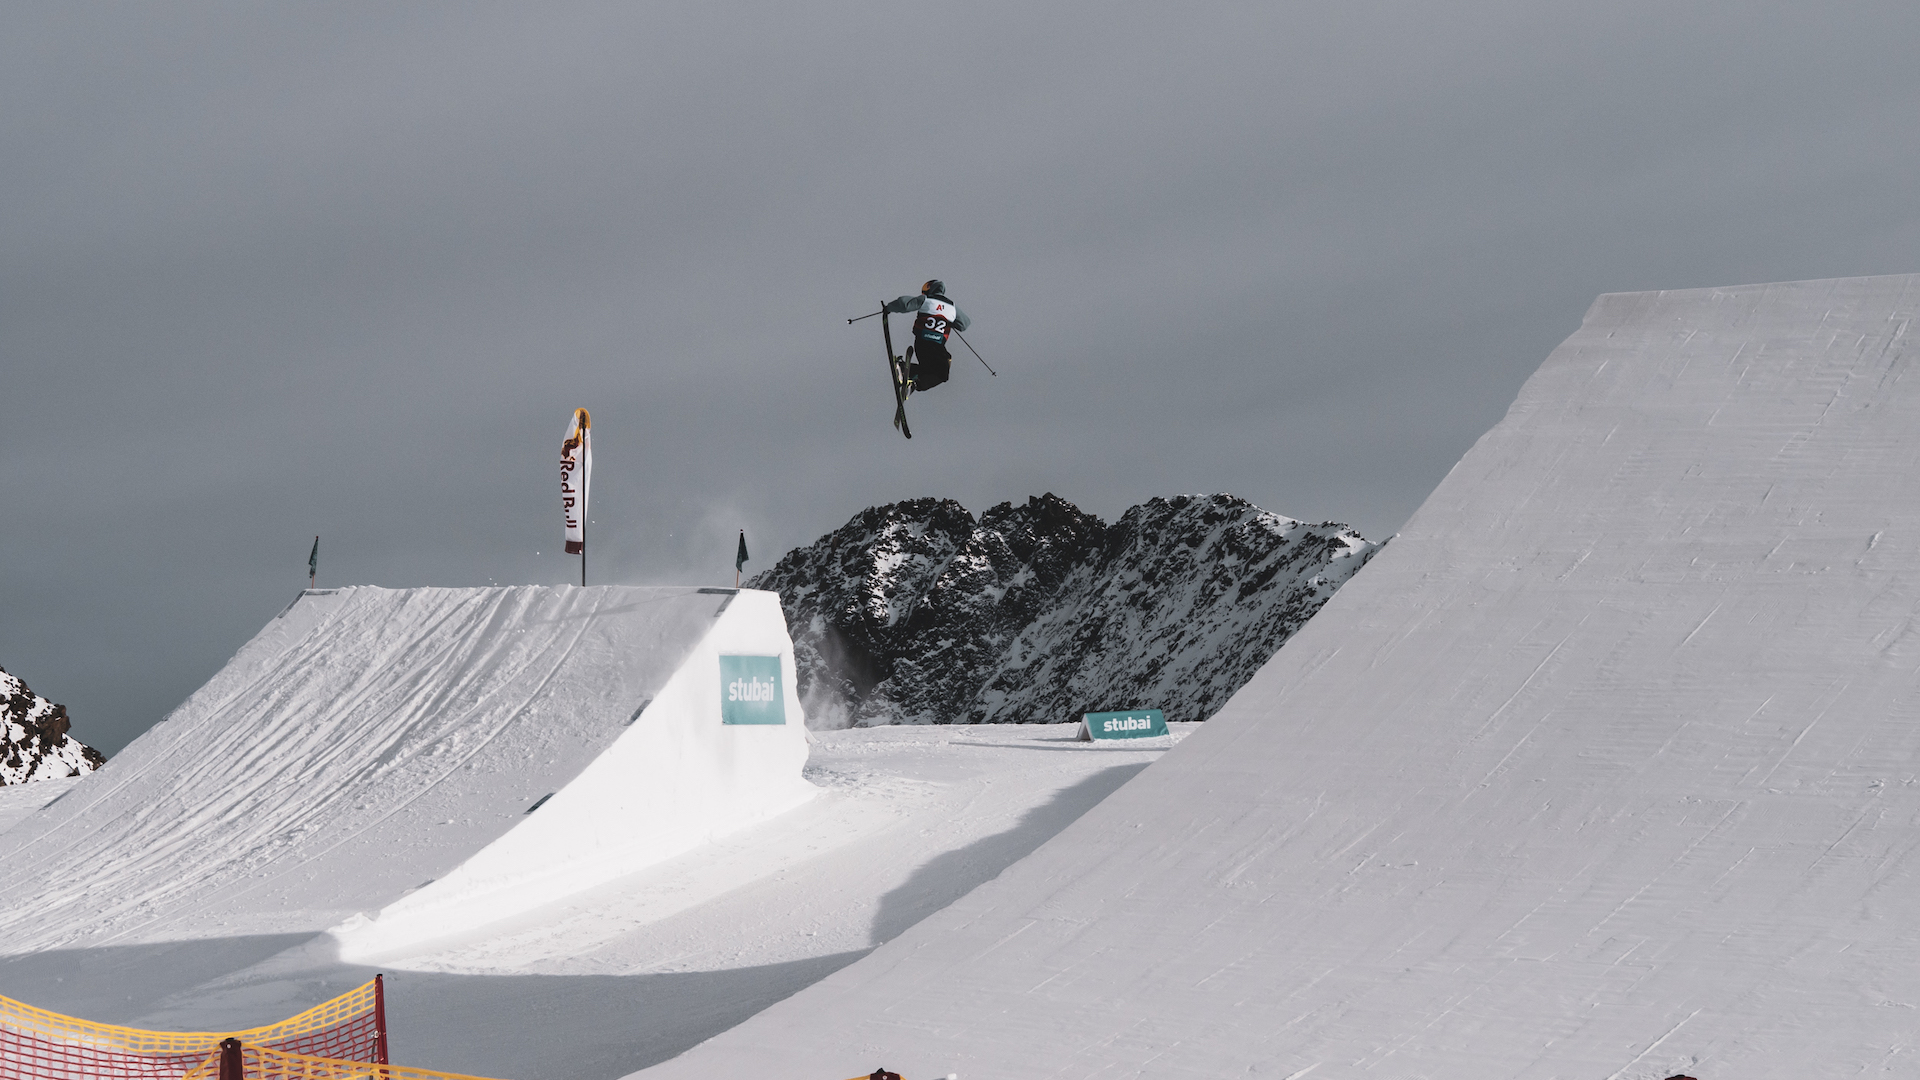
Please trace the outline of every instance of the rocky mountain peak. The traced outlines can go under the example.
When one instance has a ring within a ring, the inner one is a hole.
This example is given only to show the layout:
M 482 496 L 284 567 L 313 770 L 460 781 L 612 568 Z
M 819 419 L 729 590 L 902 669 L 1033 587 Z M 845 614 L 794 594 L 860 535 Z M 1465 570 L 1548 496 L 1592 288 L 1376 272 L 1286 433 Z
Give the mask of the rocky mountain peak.
M 66 708 L 34 693 L 18 678 L 0 668 L 0 787 L 38 780 L 82 775 L 93 771 L 106 761 L 103 755 L 70 736 L 70 720 Z
M 815 722 L 890 723 L 1059 722 L 1094 709 L 1160 707 L 1175 721 L 1208 717 L 1378 549 L 1341 524 L 1306 525 L 1226 494 L 1157 498 L 1130 509 L 1112 526 L 1052 494 L 991 507 L 976 518 L 956 501 L 926 498 L 870 508 L 813 544 L 793 551 L 747 584 L 780 593 L 795 640 L 800 692 Z

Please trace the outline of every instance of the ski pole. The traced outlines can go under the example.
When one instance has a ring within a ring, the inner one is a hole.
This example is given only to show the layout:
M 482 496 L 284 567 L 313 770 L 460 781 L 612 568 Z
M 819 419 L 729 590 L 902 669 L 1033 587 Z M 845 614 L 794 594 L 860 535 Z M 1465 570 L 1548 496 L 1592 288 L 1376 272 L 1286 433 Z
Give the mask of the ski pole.
M 955 335 L 959 337 L 962 341 L 974 354 L 987 369 L 993 377 L 997 377 L 997 373 L 977 352 L 958 330 L 955 330 Z
M 864 315 L 857 318 L 850 318 L 846 321 L 850 324 L 885 313 L 884 307 L 882 310 Z

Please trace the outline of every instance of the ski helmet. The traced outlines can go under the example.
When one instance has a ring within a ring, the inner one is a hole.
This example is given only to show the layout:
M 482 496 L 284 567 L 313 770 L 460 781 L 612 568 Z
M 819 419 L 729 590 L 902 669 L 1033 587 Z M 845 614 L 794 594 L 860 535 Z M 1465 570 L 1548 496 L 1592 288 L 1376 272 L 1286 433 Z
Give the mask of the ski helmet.
M 922 290 L 923 295 L 930 295 L 937 294 L 944 295 L 945 291 L 945 286 L 944 282 L 938 279 L 931 279 L 924 284 Z

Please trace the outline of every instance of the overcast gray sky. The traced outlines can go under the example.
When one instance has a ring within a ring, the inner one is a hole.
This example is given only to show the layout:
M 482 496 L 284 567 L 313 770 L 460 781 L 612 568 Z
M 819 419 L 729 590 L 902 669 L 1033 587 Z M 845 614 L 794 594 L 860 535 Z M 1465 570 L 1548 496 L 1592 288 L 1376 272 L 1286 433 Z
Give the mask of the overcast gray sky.
M 164 715 L 304 586 L 308 545 L 322 534 L 321 584 L 462 585 L 569 582 L 578 564 L 559 555 L 558 449 L 572 407 L 589 406 L 596 420 L 593 579 L 600 583 L 730 583 L 735 529 L 747 529 L 757 570 L 876 502 L 938 494 L 975 509 L 1050 490 L 1108 518 L 1153 495 L 1227 490 L 1290 517 L 1350 522 L 1372 539 L 1392 534 L 1601 293 L 1920 270 L 1919 5 L 1614 2 L 1143 4 L 119 4 L 59 2 L 0 8 L 0 663 L 73 711 L 76 734 L 111 753 Z M 914 401 L 914 441 L 896 435 L 876 325 L 844 322 L 933 275 L 946 279 L 997 379 L 961 351 L 953 383 Z

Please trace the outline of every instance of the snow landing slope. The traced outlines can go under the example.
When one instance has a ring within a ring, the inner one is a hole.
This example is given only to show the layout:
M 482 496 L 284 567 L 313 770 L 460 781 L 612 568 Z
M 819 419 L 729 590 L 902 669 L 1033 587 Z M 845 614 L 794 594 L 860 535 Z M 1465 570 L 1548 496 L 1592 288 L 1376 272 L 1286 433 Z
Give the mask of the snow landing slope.
M 17 954 L 51 948 L 318 930 L 352 919 L 351 945 L 368 955 L 508 913 L 633 870 L 806 800 L 814 790 L 798 776 L 807 754 L 784 623 L 772 593 L 600 587 L 383 590 L 363 587 L 304 594 L 175 712 L 54 803 L 0 834 L 0 951 Z M 788 724 L 718 730 L 719 652 L 780 656 Z
M 1602 297 L 1522 390 L 1506 418 L 1468 452 L 1400 533 L 1212 721 L 1027 858 L 866 958 L 645 1076 L 852 1076 L 882 1063 L 909 1076 L 1395 1077 L 1778 1078 L 1912 1072 L 1920 981 L 1920 379 L 1914 375 L 1920 275 Z

